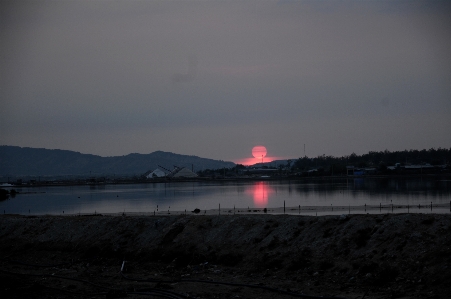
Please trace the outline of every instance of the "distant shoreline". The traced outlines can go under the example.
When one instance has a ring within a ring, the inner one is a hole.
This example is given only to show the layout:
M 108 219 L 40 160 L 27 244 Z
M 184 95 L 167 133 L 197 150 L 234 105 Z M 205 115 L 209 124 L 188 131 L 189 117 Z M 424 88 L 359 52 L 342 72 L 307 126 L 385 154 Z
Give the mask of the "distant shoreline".
M 434 178 L 445 179 L 451 179 L 451 173 L 444 173 L 442 174 L 402 174 L 380 175 L 359 175 L 337 176 L 291 176 L 269 177 L 256 177 L 222 178 L 210 178 L 206 177 L 188 178 L 174 178 L 170 179 L 166 178 L 144 179 L 128 179 L 109 181 L 90 182 L 87 180 L 71 180 L 39 181 L 31 183 L 13 184 L 15 183 L 5 183 L 0 184 L 0 188 L 40 187 L 45 186 L 74 186 L 89 185 L 93 186 L 104 185 L 133 184 L 175 183 L 184 182 L 242 182 L 265 181 L 326 181 L 340 179 L 379 179 L 394 178 L 399 179 L 422 178 L 426 178 L 430 179 Z

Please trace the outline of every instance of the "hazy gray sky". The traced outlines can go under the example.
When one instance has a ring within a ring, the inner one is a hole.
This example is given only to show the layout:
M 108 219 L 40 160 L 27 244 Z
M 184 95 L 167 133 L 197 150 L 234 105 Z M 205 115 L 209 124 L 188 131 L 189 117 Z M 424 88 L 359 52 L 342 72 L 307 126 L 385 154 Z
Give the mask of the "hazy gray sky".
M 250 156 L 254 145 L 266 145 L 270 157 L 296 158 L 304 155 L 304 143 L 307 156 L 361 154 L 371 151 L 451 147 L 451 1 L 44 1 L 38 1 L 2 1 L 0 5 L 0 144 L 65 149 L 106 156 L 127 154 L 132 152 L 145 153 L 161 150 L 210 158 L 236 161 Z

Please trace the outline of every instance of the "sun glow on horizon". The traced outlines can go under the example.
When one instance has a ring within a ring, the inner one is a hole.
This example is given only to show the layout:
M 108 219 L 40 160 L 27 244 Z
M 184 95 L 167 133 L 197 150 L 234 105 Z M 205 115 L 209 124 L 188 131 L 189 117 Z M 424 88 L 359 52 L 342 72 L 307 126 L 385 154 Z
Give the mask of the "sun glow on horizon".
M 265 146 L 258 145 L 253 147 L 252 152 L 253 157 L 243 158 L 232 160 L 235 164 L 240 164 L 245 166 L 249 166 L 257 164 L 274 162 L 272 161 L 277 160 L 284 160 L 287 158 L 283 157 L 271 156 L 267 156 L 267 150 Z
M 252 148 L 252 154 L 253 158 L 246 158 L 233 161 L 233 162 L 237 164 L 241 164 L 247 166 L 259 163 L 271 162 L 272 161 L 270 157 L 266 157 L 267 153 L 267 151 L 266 147 L 261 145 L 257 145 Z
M 247 166 L 253 165 L 255 164 L 262 163 L 262 158 L 246 158 L 242 159 L 239 159 L 232 161 L 236 164 L 241 164 Z M 268 163 L 273 161 L 279 159 L 278 157 L 263 157 L 263 163 Z
M 266 155 L 267 154 L 267 150 L 266 147 L 262 146 L 254 146 L 252 150 L 252 154 L 255 158 L 259 159 L 263 159 Z

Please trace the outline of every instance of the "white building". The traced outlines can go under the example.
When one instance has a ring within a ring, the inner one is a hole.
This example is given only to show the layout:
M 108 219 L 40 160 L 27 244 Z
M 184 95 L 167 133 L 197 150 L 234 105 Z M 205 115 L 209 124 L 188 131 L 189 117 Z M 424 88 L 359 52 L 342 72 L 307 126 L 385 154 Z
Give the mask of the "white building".
M 146 175 L 146 178 L 158 178 L 165 177 L 166 175 L 166 173 L 162 170 L 158 168 L 156 169 L 155 170 L 151 172 Z
M 197 174 L 193 172 L 189 169 L 185 167 L 178 167 L 176 165 L 172 171 L 170 171 L 166 169 L 162 170 L 163 169 L 158 168 L 153 171 L 149 171 L 143 175 L 148 179 L 157 178 L 161 178 L 165 177 L 170 178 L 193 178 L 198 176 Z

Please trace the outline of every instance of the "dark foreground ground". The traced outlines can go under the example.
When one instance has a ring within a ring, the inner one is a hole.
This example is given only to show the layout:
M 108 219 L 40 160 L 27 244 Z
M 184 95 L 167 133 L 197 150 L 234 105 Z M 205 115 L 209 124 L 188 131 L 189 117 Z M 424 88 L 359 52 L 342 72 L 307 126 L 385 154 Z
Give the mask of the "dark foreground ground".
M 318 297 L 365 298 L 451 298 L 451 215 L 392 214 L 387 215 L 351 215 L 314 217 L 278 215 L 204 216 L 176 216 L 122 217 L 102 216 L 30 217 L 1 215 L 0 220 L 0 293 L 2 298 L 260 298 L 314 298 Z

